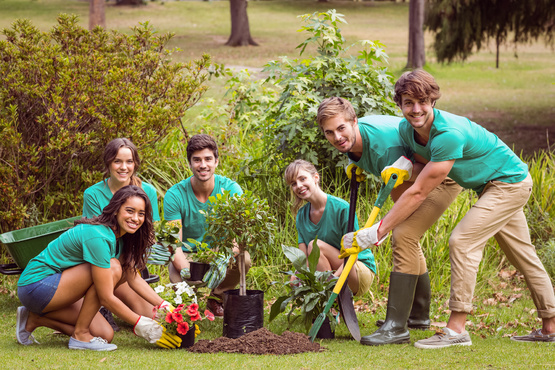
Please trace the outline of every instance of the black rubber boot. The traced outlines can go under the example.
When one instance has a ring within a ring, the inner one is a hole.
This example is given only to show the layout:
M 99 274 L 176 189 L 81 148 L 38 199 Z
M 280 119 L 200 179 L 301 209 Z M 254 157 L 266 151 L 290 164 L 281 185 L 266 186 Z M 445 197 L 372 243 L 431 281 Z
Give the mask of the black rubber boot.
M 430 311 L 431 291 L 429 274 L 426 272 L 418 277 L 412 308 L 407 323 L 408 327 L 412 329 L 428 330 L 430 326 L 430 319 L 429 315 Z
M 412 308 L 407 323 L 408 328 L 411 329 L 428 330 L 430 326 L 429 311 L 430 307 L 431 293 L 430 281 L 428 271 L 418 277 Z M 384 324 L 385 320 L 376 320 L 376 326 L 380 327 Z
M 407 320 L 409 316 L 416 286 L 418 275 L 413 275 L 395 272 L 390 273 L 390 283 L 388 299 L 386 319 L 383 325 L 376 331 L 372 334 L 362 337 L 360 343 L 366 345 L 376 345 L 395 344 L 410 343 L 410 335 L 407 326 Z

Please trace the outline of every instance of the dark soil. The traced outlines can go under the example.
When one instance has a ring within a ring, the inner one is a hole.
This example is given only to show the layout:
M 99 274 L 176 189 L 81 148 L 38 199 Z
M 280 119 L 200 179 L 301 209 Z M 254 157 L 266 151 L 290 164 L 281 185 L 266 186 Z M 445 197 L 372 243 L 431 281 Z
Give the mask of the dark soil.
M 309 337 L 305 334 L 286 331 L 280 336 L 271 332 L 267 328 L 262 328 L 235 339 L 224 337 L 219 337 L 212 341 L 208 340 L 199 340 L 196 344 L 189 348 L 189 351 L 197 353 L 215 353 L 219 352 L 251 354 L 258 354 L 262 355 L 267 354 L 281 355 L 308 352 L 318 352 L 324 349 L 317 343 L 311 343 Z

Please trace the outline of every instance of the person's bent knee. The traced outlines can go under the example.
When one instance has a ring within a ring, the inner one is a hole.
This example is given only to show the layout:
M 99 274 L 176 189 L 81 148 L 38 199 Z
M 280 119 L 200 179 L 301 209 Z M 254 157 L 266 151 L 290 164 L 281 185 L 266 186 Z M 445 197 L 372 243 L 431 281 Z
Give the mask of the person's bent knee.
M 251 258 L 249 253 L 246 250 L 244 253 L 244 260 L 245 268 L 245 272 L 248 272 L 252 264 Z

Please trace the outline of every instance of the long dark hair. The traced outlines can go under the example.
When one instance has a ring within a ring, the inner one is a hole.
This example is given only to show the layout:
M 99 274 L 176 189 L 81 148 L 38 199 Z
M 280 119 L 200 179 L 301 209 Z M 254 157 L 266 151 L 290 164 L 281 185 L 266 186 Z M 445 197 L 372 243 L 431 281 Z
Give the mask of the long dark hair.
M 145 204 L 145 218 L 143 223 L 139 229 L 133 234 L 127 233 L 122 236 L 123 248 L 120 259 L 122 264 L 122 268 L 125 272 L 130 269 L 144 270 L 146 263 L 146 255 L 147 249 L 155 243 L 154 229 L 152 220 L 153 216 L 152 206 L 148 197 L 144 191 L 139 187 L 134 185 L 129 185 L 121 188 L 115 193 L 109 203 L 103 210 L 102 215 L 88 219 L 85 218 L 75 221 L 75 225 L 80 224 L 104 225 L 109 227 L 115 232 L 116 236 L 120 234 L 120 229 L 116 216 L 120 209 L 127 200 L 132 197 L 138 197 L 144 200 Z
M 136 175 L 140 166 L 141 161 L 139 156 L 137 147 L 127 138 L 116 138 L 111 141 L 106 145 L 103 156 L 104 167 L 104 177 L 109 179 L 110 175 L 110 165 L 115 159 L 118 153 L 121 148 L 127 148 L 131 150 L 134 163 L 134 171 L 130 179 L 130 185 L 134 185 L 141 186 L 142 182 Z

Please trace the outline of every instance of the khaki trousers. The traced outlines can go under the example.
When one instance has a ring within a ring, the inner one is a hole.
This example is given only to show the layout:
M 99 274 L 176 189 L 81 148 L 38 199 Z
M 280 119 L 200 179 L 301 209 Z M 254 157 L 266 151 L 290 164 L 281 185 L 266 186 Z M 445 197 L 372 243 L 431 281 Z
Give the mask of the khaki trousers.
M 224 279 L 210 294 L 220 299 L 223 299 L 223 292 L 237 288 L 236 287 L 240 281 L 240 273 L 237 261 L 229 265 L 226 271 L 226 275 Z M 168 266 L 169 270 L 169 277 L 171 282 L 176 283 L 182 281 L 179 271 L 178 272 L 171 262 Z M 249 252 L 245 252 L 245 273 L 246 275 L 251 266 L 251 260 Z
M 427 272 L 426 260 L 424 256 L 419 242 L 424 234 L 441 216 L 462 190 L 462 187 L 450 178 L 446 178 L 442 183 L 433 190 L 415 212 L 399 225 L 393 229 L 392 234 L 393 271 L 406 274 L 417 275 L 421 275 Z
M 478 200 L 454 229 L 450 238 L 451 280 L 451 294 L 449 306 L 452 311 L 470 313 L 472 309 L 472 301 L 479 264 L 482 258 L 483 250 L 487 240 L 493 236 L 508 259 L 524 276 L 540 318 L 546 318 L 555 317 L 555 297 L 553 287 L 549 277 L 537 255 L 535 248 L 531 243 L 529 231 L 523 208 L 531 194 L 533 182 L 529 174 L 524 181 L 512 184 L 496 181 L 489 181 Z

